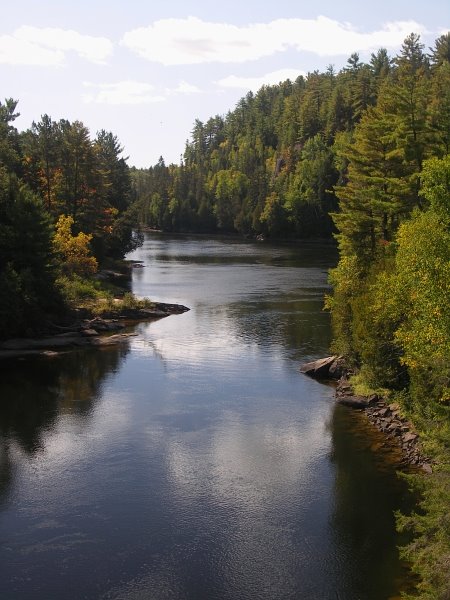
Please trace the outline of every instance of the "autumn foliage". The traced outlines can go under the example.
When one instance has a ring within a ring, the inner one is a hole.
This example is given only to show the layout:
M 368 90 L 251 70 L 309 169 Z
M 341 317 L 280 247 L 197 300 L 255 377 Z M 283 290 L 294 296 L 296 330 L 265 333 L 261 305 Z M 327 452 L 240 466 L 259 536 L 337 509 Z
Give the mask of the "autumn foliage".
M 70 275 L 76 274 L 81 276 L 92 275 L 97 271 L 98 265 L 96 258 L 92 255 L 89 245 L 92 239 L 92 235 L 80 232 L 76 235 L 72 235 L 72 229 L 74 222 L 73 218 L 65 215 L 61 215 L 56 224 L 53 242 L 55 251 L 60 258 L 61 264 L 61 269 L 65 274 Z

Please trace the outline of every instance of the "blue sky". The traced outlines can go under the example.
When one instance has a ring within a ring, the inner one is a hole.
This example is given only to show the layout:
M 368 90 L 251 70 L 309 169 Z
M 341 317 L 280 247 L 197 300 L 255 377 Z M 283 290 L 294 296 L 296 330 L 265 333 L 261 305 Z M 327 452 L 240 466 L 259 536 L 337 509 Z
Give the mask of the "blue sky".
M 81 120 L 94 135 L 101 128 L 118 135 L 132 166 L 149 167 L 162 155 L 167 162 L 178 162 L 195 119 L 205 120 L 216 114 L 226 114 L 249 89 L 255 91 L 264 83 L 273 83 L 318 69 L 323 70 L 331 63 L 339 71 L 352 52 L 358 52 L 362 60 L 368 60 L 372 51 L 384 46 L 394 56 L 410 31 L 419 33 L 426 47 L 433 45 L 436 38 L 450 29 L 450 2 L 446 0 L 376 0 L 370 4 L 359 1 L 286 0 L 282 2 L 246 0 L 210 1 L 80 0 L 76 1 L 25 0 L 3 6 L 0 27 L 0 63 L 1 99 L 11 97 L 19 100 L 20 118 L 15 122 L 19 129 L 25 129 L 47 112 L 53 119 Z

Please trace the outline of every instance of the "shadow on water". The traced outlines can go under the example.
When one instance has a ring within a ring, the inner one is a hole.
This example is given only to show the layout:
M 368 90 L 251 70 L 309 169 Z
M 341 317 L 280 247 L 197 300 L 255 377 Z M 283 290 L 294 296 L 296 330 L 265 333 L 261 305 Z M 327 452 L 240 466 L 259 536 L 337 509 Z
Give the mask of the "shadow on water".
M 335 547 L 340 549 L 341 555 L 338 560 L 340 587 L 353 591 L 352 599 L 378 600 L 399 598 L 399 590 L 404 590 L 411 583 L 411 575 L 407 566 L 399 560 L 397 548 L 402 542 L 395 528 L 395 510 L 409 511 L 414 501 L 405 480 L 398 475 L 396 469 L 401 459 L 401 452 L 387 443 L 385 436 L 370 424 L 363 413 L 341 405 L 335 405 L 329 425 L 332 442 L 331 460 L 335 467 L 334 504 L 330 524 L 336 542 Z M 358 569 L 353 568 L 356 562 Z
M 102 384 L 109 374 L 118 370 L 129 351 L 128 345 L 124 344 L 119 346 L 80 352 L 69 352 L 51 359 L 35 357 L 9 361 L 3 361 L 0 365 L 0 504 L 5 497 L 12 480 L 13 462 L 11 447 L 16 444 L 25 455 L 31 456 L 43 448 L 42 436 L 54 428 L 60 416 L 64 414 L 74 414 L 80 419 L 88 419 L 94 404 L 100 393 Z
M 293 294 L 289 297 L 281 296 L 258 301 L 251 301 L 246 303 L 238 302 L 227 307 L 227 315 L 231 327 L 243 342 L 257 344 L 260 348 L 278 346 L 282 348 L 291 360 L 303 360 L 321 353 L 327 354 L 331 341 L 330 318 L 329 313 L 323 311 L 323 289 L 319 290 L 309 290 L 309 293 Z
M 181 236 L 174 238 L 155 233 L 148 237 L 143 249 L 139 250 L 139 259 L 145 258 L 147 266 L 159 263 L 172 266 L 197 265 L 204 266 L 210 264 L 216 266 L 224 265 L 231 266 L 249 265 L 254 266 L 261 265 L 279 267 L 300 267 L 309 268 L 313 263 L 316 268 L 328 270 L 330 266 L 337 263 L 337 250 L 334 244 L 316 243 L 307 240 L 297 244 L 277 242 L 266 242 L 259 245 L 253 241 L 219 236 L 203 239 L 193 236 Z M 146 276 L 145 272 L 138 269 L 133 274 L 133 278 L 140 279 Z M 145 250 L 151 246 L 152 253 L 145 255 Z

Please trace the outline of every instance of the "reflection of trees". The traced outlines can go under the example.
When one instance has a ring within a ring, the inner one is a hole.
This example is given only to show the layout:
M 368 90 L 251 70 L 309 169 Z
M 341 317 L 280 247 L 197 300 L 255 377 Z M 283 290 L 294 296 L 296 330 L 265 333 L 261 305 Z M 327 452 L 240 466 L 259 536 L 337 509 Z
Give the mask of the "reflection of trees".
M 323 311 L 323 297 L 327 287 L 327 270 L 337 262 L 337 254 L 335 245 L 309 242 L 299 244 L 285 243 L 260 243 L 227 238 L 200 236 L 170 236 L 151 233 L 147 238 L 149 245 L 135 254 L 136 258 L 146 261 L 149 268 L 160 266 L 171 269 L 171 263 L 186 264 L 187 273 L 203 274 L 195 267 L 211 265 L 202 282 L 210 285 L 218 292 L 213 301 L 224 302 L 221 309 L 229 327 L 240 340 L 263 347 L 274 345 L 287 350 L 291 358 L 304 360 L 308 356 L 327 352 L 331 341 L 330 334 L 329 314 Z M 148 269 L 136 269 L 133 274 L 134 282 L 145 282 L 148 277 Z M 208 309 L 197 302 L 196 310 L 201 319 L 202 308 L 209 319 Z M 192 290 L 196 301 L 201 298 L 202 289 L 200 285 L 198 291 Z M 228 304 L 230 299 L 229 292 L 240 299 L 236 302 Z M 243 272 L 248 275 L 248 279 L 238 274 Z
M 0 436 L 0 504 L 1 504 L 6 495 L 9 488 L 11 484 L 13 476 L 13 466 L 10 454 L 9 444 L 3 436 Z
M 151 243 L 151 253 L 148 248 L 137 252 L 135 258 L 160 264 L 173 263 L 199 264 L 244 265 L 263 264 L 268 266 L 273 265 L 284 267 L 297 267 L 308 268 L 312 266 L 326 270 L 337 263 L 337 251 L 334 243 L 328 243 L 305 241 L 301 243 L 283 242 L 262 243 L 230 236 L 216 236 L 212 237 L 201 235 L 192 236 L 179 234 L 159 234 L 155 232 L 145 238 Z M 133 279 L 140 279 L 145 278 L 145 273 L 142 269 L 133 270 Z
M 336 406 L 333 413 L 330 426 L 333 447 L 331 459 L 335 466 L 335 504 L 331 522 L 336 541 L 336 546 L 342 549 L 338 576 L 343 585 L 351 589 L 355 596 L 375 600 L 395 594 L 395 580 L 401 577 L 401 567 L 396 548 L 398 541 L 395 529 L 394 512 L 407 502 L 407 488 L 405 483 L 396 476 L 395 468 L 400 457 L 396 452 L 387 448 L 382 434 L 374 429 L 361 414 L 346 407 Z M 350 597 L 344 594 L 340 597 Z
M 308 354 L 327 353 L 331 341 L 330 332 L 329 315 L 322 310 L 323 304 L 323 290 L 318 290 L 316 294 L 306 289 L 302 297 L 292 299 L 288 296 L 282 296 L 254 302 L 232 304 L 227 311 L 227 316 L 231 321 L 239 337 L 251 343 L 256 343 L 262 347 L 277 345 L 288 349 L 304 359 Z
M 127 344 L 121 345 L 75 352 L 69 352 L 55 359 L 32 359 L 1 364 L 0 375 L 0 499 L 6 494 L 13 476 L 12 445 L 17 443 L 26 454 L 34 454 L 42 445 L 42 434 L 52 429 L 60 415 L 69 413 L 87 417 L 100 394 L 102 384 L 108 374 L 116 370 L 129 351 Z
M 62 369 L 57 371 L 57 381 L 56 390 L 58 401 L 58 412 L 68 412 L 83 415 L 89 414 L 93 403 L 99 396 L 104 379 L 111 372 L 116 371 L 119 365 L 128 353 L 129 349 L 127 344 L 121 344 L 117 346 L 107 347 L 100 350 L 94 349 L 87 352 L 74 353 L 70 355 L 70 360 Z
M 257 261 L 268 266 L 275 266 L 281 269 L 292 268 L 293 286 L 284 292 L 278 286 L 277 278 L 268 282 L 267 289 L 262 294 L 261 299 L 238 302 L 229 306 L 227 316 L 232 322 L 238 336 L 251 343 L 256 343 L 261 346 L 276 345 L 288 349 L 291 356 L 304 360 L 305 356 L 328 352 L 331 341 L 329 314 L 323 311 L 324 294 L 326 290 L 326 272 L 336 259 L 336 252 L 334 246 L 311 244 L 304 244 L 297 246 L 284 245 L 280 243 L 276 245 L 266 245 L 258 246 Z M 304 287 L 300 281 L 304 277 Z M 284 277 L 280 279 L 283 287 Z

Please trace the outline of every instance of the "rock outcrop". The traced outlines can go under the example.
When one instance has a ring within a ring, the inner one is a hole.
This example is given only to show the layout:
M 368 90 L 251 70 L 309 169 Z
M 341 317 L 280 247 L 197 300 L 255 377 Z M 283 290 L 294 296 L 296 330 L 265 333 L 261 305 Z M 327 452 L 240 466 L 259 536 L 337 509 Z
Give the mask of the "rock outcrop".
M 300 367 L 301 372 L 311 377 L 321 380 L 339 380 L 346 372 L 345 366 L 342 357 L 338 356 L 330 356 L 325 358 L 319 359 L 305 364 Z
M 174 314 L 180 314 L 189 310 L 186 306 L 176 304 L 156 303 L 150 308 L 129 309 L 113 311 L 105 317 L 96 317 L 79 321 L 69 326 L 62 326 L 52 325 L 51 335 L 38 338 L 21 338 L 8 340 L 0 344 L 0 359 L 17 358 L 32 355 L 54 356 L 71 348 L 94 346 L 104 346 L 118 344 L 138 334 L 132 333 L 115 333 L 108 335 L 103 334 L 119 331 L 134 322 L 159 319 Z

